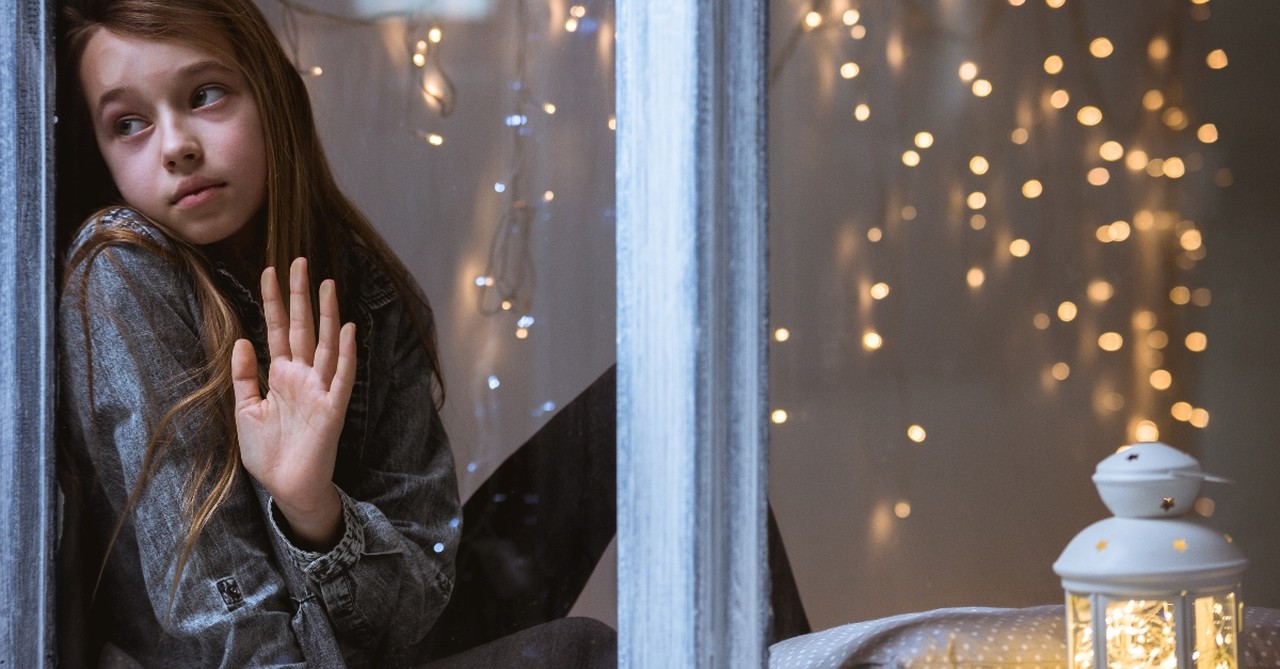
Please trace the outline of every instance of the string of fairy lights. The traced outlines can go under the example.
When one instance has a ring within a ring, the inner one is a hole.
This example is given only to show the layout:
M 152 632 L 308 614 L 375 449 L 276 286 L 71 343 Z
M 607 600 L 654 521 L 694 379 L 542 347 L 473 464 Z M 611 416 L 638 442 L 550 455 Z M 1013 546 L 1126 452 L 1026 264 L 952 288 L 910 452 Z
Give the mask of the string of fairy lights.
M 910 141 L 889 151 L 907 175 L 885 187 L 886 215 L 863 229 L 869 248 L 894 253 L 885 243 L 898 222 L 915 220 L 920 213 L 912 203 L 911 189 L 942 187 L 956 192 L 954 214 L 973 235 L 985 230 L 998 240 L 962 274 L 971 294 L 990 289 L 1012 263 L 1028 258 L 1042 264 L 1059 261 L 1036 257 L 1040 231 L 1020 227 L 1011 211 L 1067 189 L 1018 156 L 1056 146 L 1060 161 L 1079 161 L 1053 173 L 1075 173 L 1091 192 L 1127 203 L 1128 216 L 1076 222 L 1087 229 L 1091 253 L 1124 253 L 1145 271 L 1135 282 L 1077 260 L 1072 282 L 1042 280 L 1032 286 L 1024 334 L 1062 341 L 1036 381 L 1047 391 L 1069 380 L 1092 382 L 1101 359 L 1116 369 L 1116 354 L 1130 357 L 1129 378 L 1120 383 L 1096 381 L 1092 407 L 1096 415 L 1127 414 L 1122 443 L 1153 441 L 1178 430 L 1207 428 L 1210 410 L 1191 401 L 1196 354 L 1206 351 L 1208 339 L 1191 310 L 1210 306 L 1213 297 L 1194 271 L 1207 255 L 1203 231 L 1191 217 L 1205 189 L 1229 186 L 1233 177 L 1227 167 L 1212 167 L 1205 154 L 1218 139 L 1218 127 L 1189 106 L 1187 62 L 1208 72 L 1225 69 L 1229 57 L 1220 47 L 1189 54 L 1201 44 L 1186 34 L 1210 17 L 1209 0 L 1165 4 L 1171 15 L 1146 40 L 1080 32 L 1080 0 L 1002 0 L 993 3 L 983 25 L 989 30 L 1014 12 L 1041 11 L 1050 27 L 1072 34 L 1073 49 L 1048 47 L 1028 58 L 1022 72 L 1006 61 L 987 69 L 979 56 L 959 61 L 948 89 L 928 94 L 967 96 L 982 108 L 982 125 L 1005 125 L 1005 148 L 983 147 L 979 141 L 923 127 L 899 133 Z M 874 124 L 877 88 L 860 84 L 868 71 L 879 69 L 900 74 L 912 45 L 885 19 L 885 7 L 832 0 L 811 2 L 781 41 L 769 69 L 771 83 L 787 75 L 788 62 L 810 45 L 829 61 L 818 66 L 832 88 L 853 99 L 849 124 Z M 856 340 L 864 355 L 883 355 L 897 333 L 891 325 L 876 325 L 878 308 L 911 296 L 881 276 L 859 279 L 859 299 L 870 305 Z M 1117 50 L 1137 43 L 1144 47 L 1147 86 L 1115 96 L 1100 83 Z M 944 184 L 913 182 L 909 175 L 926 163 L 942 143 L 967 157 Z M 908 416 L 899 433 L 918 445 L 929 439 L 928 425 Z M 772 331 L 773 347 L 786 346 L 798 332 L 784 323 Z M 1086 147 L 1065 146 L 1065 123 L 1075 123 Z M 778 427 L 793 419 L 785 406 L 774 406 L 769 419 Z M 904 498 L 892 506 L 898 519 L 910 516 L 910 502 Z M 884 51 L 861 48 L 881 30 Z M 1003 86 L 1008 107 L 993 108 L 990 101 Z M 1195 508 L 1205 516 L 1213 513 L 1213 501 L 1202 498 Z M 1116 314 L 1120 302 L 1135 305 L 1128 314 Z M 874 141 L 889 142 L 894 133 L 881 132 Z M 897 384 L 904 387 L 908 380 L 899 367 Z M 1098 327 L 1082 325 L 1086 312 Z M 934 25 L 933 39 L 948 28 Z
M 526 340 L 534 323 L 533 298 L 536 291 L 536 272 L 531 250 L 534 221 L 550 216 L 547 209 L 556 197 L 551 187 L 533 194 L 536 134 L 547 134 L 547 125 L 559 110 L 555 102 L 538 96 L 529 67 L 529 44 L 539 31 L 527 0 L 518 0 L 509 13 L 513 19 L 515 53 L 509 110 L 503 117 L 502 135 L 508 143 L 502 176 L 494 183 L 493 192 L 504 200 L 503 210 L 491 241 L 484 272 L 474 278 L 479 311 L 486 316 L 514 314 L 513 337 Z M 441 119 L 450 116 L 457 106 L 458 90 L 441 57 L 445 31 L 441 21 L 421 13 L 394 11 L 363 18 L 321 10 L 296 0 L 276 0 L 282 9 L 282 39 L 299 72 L 313 78 L 325 74 L 322 65 L 304 62 L 300 54 L 299 15 L 344 25 L 375 26 L 391 21 L 405 22 L 405 54 L 411 64 L 408 91 L 407 126 L 416 137 L 432 148 L 446 144 L 444 131 L 415 122 L 424 107 Z M 602 11 L 593 11 L 591 1 L 566 6 L 561 17 L 553 17 L 550 30 L 560 30 L 563 36 L 594 34 L 602 28 Z M 607 116 L 609 130 L 616 130 L 615 115 Z M 491 388 L 496 388 L 498 380 L 491 376 L 488 382 Z

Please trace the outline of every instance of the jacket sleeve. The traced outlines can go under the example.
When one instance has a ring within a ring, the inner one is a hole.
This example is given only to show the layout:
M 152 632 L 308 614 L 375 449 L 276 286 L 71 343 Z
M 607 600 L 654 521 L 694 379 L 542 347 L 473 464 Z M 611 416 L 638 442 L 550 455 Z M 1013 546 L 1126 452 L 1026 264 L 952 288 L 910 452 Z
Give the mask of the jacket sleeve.
M 199 370 L 206 357 L 199 336 L 201 322 L 189 278 L 162 254 L 142 246 L 119 244 L 106 247 L 92 259 L 72 268 L 60 305 L 59 335 L 61 352 L 62 414 L 74 441 L 87 450 L 115 516 L 128 513 L 109 558 L 110 581 L 126 585 L 112 590 L 112 609 L 120 616 L 151 616 L 155 625 L 117 620 L 117 629 L 131 630 L 113 641 L 145 663 L 163 658 L 169 663 L 232 667 L 303 666 L 304 658 L 295 628 L 298 611 L 277 563 L 270 554 L 269 530 L 247 475 L 240 471 L 226 504 L 211 517 L 175 583 L 180 552 L 189 526 L 183 513 L 185 486 L 198 453 L 209 448 L 222 453 L 230 443 L 226 424 L 215 416 L 187 412 L 174 422 L 173 438 L 155 460 L 153 473 L 131 507 L 126 505 L 148 462 L 147 446 L 162 414 L 200 385 Z M 160 630 L 160 634 L 137 633 L 148 628 Z
M 433 403 L 431 371 L 409 313 L 385 276 L 371 267 L 368 257 L 359 256 L 366 269 L 358 289 L 360 308 L 342 316 L 356 323 L 360 359 L 335 473 L 344 508 L 345 531 L 336 548 L 324 554 L 302 550 L 286 540 L 283 519 L 273 502 L 270 513 L 285 560 L 303 573 L 316 588 L 347 657 L 355 665 L 376 657 L 384 667 L 416 659 L 406 655 L 426 634 L 447 603 L 452 590 L 455 556 L 461 531 L 461 515 L 454 464 L 445 431 Z

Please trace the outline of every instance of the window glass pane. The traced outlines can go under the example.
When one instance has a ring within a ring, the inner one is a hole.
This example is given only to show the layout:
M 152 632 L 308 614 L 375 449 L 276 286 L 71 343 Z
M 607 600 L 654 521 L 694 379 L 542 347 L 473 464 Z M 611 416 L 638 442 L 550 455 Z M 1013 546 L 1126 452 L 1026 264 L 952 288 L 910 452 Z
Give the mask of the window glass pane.
M 1234 536 L 1256 565 L 1280 558 L 1277 525 L 1253 521 L 1277 508 L 1276 451 L 1258 445 L 1280 428 L 1266 400 L 1280 390 L 1274 342 L 1280 333 L 1280 305 L 1269 279 L 1280 244 L 1271 176 L 1277 140 L 1262 112 L 1276 104 L 1266 73 L 1277 61 L 1254 9 L 1192 2 L 1141 6 L 1092 0 L 882 3 L 777 1 L 771 6 L 770 121 L 770 495 L 806 612 L 814 628 L 950 606 L 1029 606 L 1061 601 L 1062 589 L 1050 566 L 1074 534 L 1107 514 L 1089 479 L 1096 464 L 1125 443 L 1160 440 L 1200 458 L 1205 470 L 1236 480 L 1234 487 L 1207 483 L 1193 508 L 1212 525 Z M 1245 578 L 1249 604 L 1280 605 L 1280 580 L 1267 569 L 1252 569 Z
M 613 482 L 614 238 L 613 3 L 470 0 L 455 2 L 374 0 L 289 3 L 258 0 L 305 76 L 326 150 L 341 185 L 361 207 L 421 284 L 434 306 L 448 398 L 444 413 L 466 510 L 457 586 L 450 625 L 459 646 L 572 612 L 615 625 Z M 555 415 L 570 419 L 579 432 L 550 423 Z M 574 495 L 584 495 L 573 515 L 564 506 Z M 521 448 L 541 428 L 541 440 Z

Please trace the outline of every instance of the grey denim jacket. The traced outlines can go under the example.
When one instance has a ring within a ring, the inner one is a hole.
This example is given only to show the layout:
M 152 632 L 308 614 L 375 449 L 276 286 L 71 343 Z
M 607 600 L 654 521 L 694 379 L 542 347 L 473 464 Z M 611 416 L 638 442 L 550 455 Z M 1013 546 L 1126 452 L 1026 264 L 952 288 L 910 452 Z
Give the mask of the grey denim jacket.
M 357 323 L 357 376 L 341 438 L 334 480 L 343 503 L 344 534 L 335 548 L 323 554 L 294 547 L 267 492 L 241 468 L 230 497 L 203 530 L 172 594 L 177 556 L 188 526 L 180 509 L 192 455 L 200 449 L 226 449 L 228 434 L 220 421 L 192 415 L 178 422 L 176 436 L 129 513 L 111 549 L 97 595 L 112 613 L 106 638 L 145 666 L 181 667 L 340 666 L 401 667 L 422 660 L 408 655 L 443 610 L 451 593 L 461 517 L 454 466 L 445 431 L 432 402 L 429 367 L 408 314 L 391 281 L 365 252 L 343 249 L 344 280 L 355 299 L 344 302 L 342 318 Z M 107 544 L 139 476 L 149 435 L 165 410 L 200 384 L 195 371 L 206 358 L 199 336 L 202 320 L 191 277 L 160 253 L 132 244 L 114 244 L 73 269 L 59 304 L 60 417 L 74 451 L 91 463 L 97 480 L 90 499 L 98 548 Z M 268 360 L 262 311 L 253 293 L 219 268 L 220 290 L 235 303 L 248 337 L 254 342 L 264 376 Z M 116 208 L 88 223 L 72 244 L 72 254 L 98 229 L 126 229 L 169 249 L 173 244 L 157 227 L 129 208 Z

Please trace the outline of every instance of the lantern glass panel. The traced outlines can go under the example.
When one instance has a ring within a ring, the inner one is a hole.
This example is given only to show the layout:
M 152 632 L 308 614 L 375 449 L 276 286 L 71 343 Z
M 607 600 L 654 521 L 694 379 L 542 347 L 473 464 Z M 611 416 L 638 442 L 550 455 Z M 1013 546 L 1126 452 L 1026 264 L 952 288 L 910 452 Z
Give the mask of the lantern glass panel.
M 1072 593 L 1068 593 L 1067 611 L 1068 615 L 1068 624 L 1069 654 L 1072 669 L 1092 669 L 1094 659 L 1092 619 L 1091 610 L 1091 600 L 1089 596 Z
M 1194 604 L 1195 616 L 1195 648 L 1193 659 L 1196 669 L 1237 669 L 1237 642 L 1236 633 L 1238 622 L 1236 615 L 1237 610 L 1235 593 L 1230 592 L 1225 594 L 1197 597 Z
M 1175 602 L 1171 600 L 1155 599 L 1109 601 L 1106 606 L 1107 654 L 1109 667 L 1122 667 L 1126 669 L 1166 668 L 1173 669 L 1178 666 L 1177 657 Z

